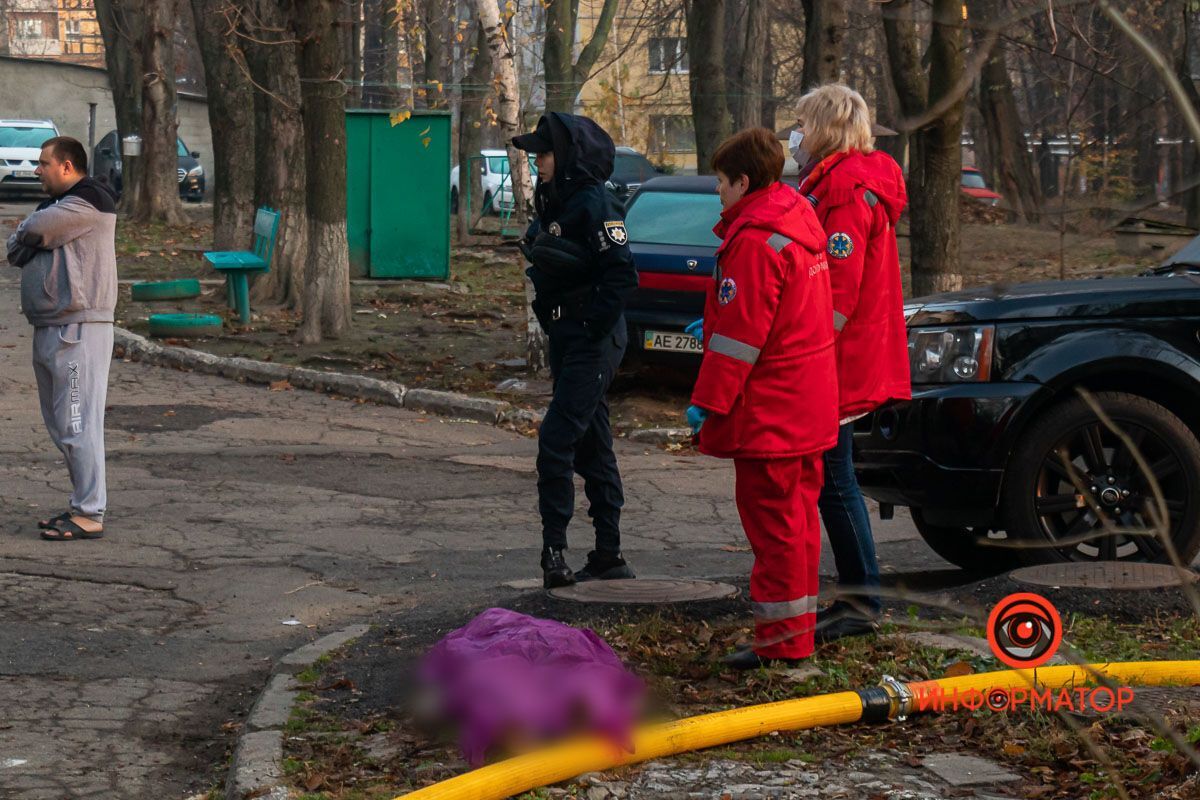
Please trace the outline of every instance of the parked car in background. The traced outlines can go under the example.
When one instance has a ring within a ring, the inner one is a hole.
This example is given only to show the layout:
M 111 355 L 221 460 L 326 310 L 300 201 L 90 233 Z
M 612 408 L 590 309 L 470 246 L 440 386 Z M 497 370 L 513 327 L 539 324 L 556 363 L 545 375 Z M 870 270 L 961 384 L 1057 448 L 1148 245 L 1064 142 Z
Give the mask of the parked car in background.
M 627 207 L 626 224 L 630 247 L 639 275 L 639 286 L 627 304 L 626 317 L 630 331 L 631 355 L 698 365 L 703 346 L 682 329 L 703 315 L 705 294 L 715 266 L 715 252 L 720 242 L 712 230 L 718 221 L 721 209 L 714 176 L 664 176 L 649 179 L 634 193 Z
M 41 184 L 35 172 L 37 168 L 43 142 L 59 135 L 59 131 L 50 120 L 14 120 L 0 119 L 0 191 L 8 192 L 25 191 L 41 191 Z
M 116 130 L 110 132 L 100 140 L 94 148 L 91 167 L 93 177 L 105 181 L 119 194 L 123 189 L 121 143 Z M 199 153 L 188 149 L 182 138 L 177 138 L 177 174 L 180 198 L 192 202 L 199 202 L 203 200 L 206 187 L 206 177 L 202 166 L 199 161 Z
M 608 188 L 623 202 L 627 202 L 643 183 L 663 173 L 642 154 L 630 147 L 620 146 L 616 148 L 613 173 L 608 182 Z
M 984 177 L 976 167 L 963 166 L 961 170 L 961 192 L 967 196 L 993 206 L 997 205 L 1001 199 L 1001 195 L 987 187 Z
M 476 188 L 481 194 L 483 208 L 490 208 L 490 213 L 514 210 L 514 202 L 509 174 L 509 163 L 507 151 L 503 149 L 485 149 L 480 151 L 482 169 L 480 177 L 480 185 Z M 457 212 L 460 192 L 459 165 L 452 167 L 450 175 L 451 211 Z M 537 172 L 534 163 L 534 156 L 530 155 L 529 159 L 532 178 L 536 178 Z
M 1170 273 L 1128 278 L 995 286 L 917 299 L 906 307 L 913 400 L 885 407 L 855 423 L 855 464 L 864 493 L 878 501 L 885 515 L 893 505 L 908 506 L 919 533 L 939 555 L 964 568 L 999 571 L 1018 563 L 1077 561 L 1166 562 L 1169 548 L 1152 533 L 1159 508 L 1174 548 L 1186 565 L 1200 552 L 1200 280 L 1194 265 L 1173 264 Z M 1149 475 L 1153 475 L 1163 502 L 1159 507 Z

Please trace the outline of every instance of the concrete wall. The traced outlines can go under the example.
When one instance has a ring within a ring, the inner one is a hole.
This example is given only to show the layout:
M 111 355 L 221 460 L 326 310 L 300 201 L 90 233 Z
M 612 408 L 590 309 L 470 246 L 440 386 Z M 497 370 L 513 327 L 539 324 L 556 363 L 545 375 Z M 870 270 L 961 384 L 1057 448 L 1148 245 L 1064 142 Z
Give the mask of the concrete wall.
M 96 124 L 93 144 L 116 127 L 115 115 L 106 72 L 100 69 L 78 65 L 0 56 L 0 118 L 51 119 L 62 133 L 89 144 L 89 103 L 96 103 Z M 200 152 L 210 191 L 213 178 L 212 142 L 205 98 L 180 94 L 178 104 L 179 135 L 191 150 Z

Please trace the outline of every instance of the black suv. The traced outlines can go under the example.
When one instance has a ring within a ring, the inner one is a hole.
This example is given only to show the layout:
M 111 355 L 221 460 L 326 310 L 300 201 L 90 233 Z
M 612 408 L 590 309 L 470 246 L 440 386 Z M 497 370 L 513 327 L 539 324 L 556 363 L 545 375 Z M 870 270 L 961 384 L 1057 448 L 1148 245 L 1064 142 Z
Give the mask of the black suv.
M 1000 571 L 1020 563 L 1105 560 L 1166 562 L 1171 558 L 1162 536 L 1148 535 L 1148 529 L 1167 530 L 1183 564 L 1190 564 L 1200 547 L 1200 274 L 1186 265 L 1140 277 L 996 286 L 917 299 L 906 307 L 914 399 L 881 409 L 855 423 L 855 463 L 864 493 L 878 501 L 885 517 L 894 505 L 908 506 L 921 536 L 944 558 L 964 568 Z M 1165 510 L 1166 526 L 1155 526 L 1155 509 Z M 1161 506 L 1151 490 L 1155 482 L 1161 491 Z
M 177 176 L 180 198 L 192 202 L 201 202 L 204 197 L 206 182 L 205 173 L 199 161 L 200 152 L 190 151 L 181 138 L 177 138 Z M 94 149 L 92 160 L 92 174 L 95 178 L 106 181 L 119 194 L 122 190 L 122 159 L 117 131 L 110 132 L 99 141 Z

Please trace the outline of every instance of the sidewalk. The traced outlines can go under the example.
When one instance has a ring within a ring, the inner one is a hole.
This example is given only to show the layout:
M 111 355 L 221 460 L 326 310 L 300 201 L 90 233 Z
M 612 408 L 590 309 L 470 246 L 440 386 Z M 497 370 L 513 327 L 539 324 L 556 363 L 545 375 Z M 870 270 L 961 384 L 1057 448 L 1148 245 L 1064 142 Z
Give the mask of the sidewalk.
M 504 583 L 536 577 L 535 441 L 508 431 L 298 391 L 275 392 L 222 379 L 131 363 L 114 362 L 109 395 L 109 536 L 100 542 L 43 543 L 34 529 L 35 520 L 60 509 L 69 490 L 66 472 L 41 425 L 29 356 L 31 331 L 19 314 L 16 283 L 6 274 L 0 281 L 0 585 L 0 795 L 8 798 L 181 798 L 217 785 L 238 726 L 276 657 L 350 622 L 405 618 L 411 608 L 427 612 L 480 606 L 519 594 Z M 620 442 L 619 454 L 627 485 L 626 550 L 638 572 L 681 576 L 745 575 L 750 567 L 732 502 L 732 472 L 725 463 Z M 917 545 L 906 519 L 881 528 L 881 553 L 889 564 L 925 569 L 937 560 Z M 572 558 L 580 559 L 590 545 L 584 527 L 575 527 Z

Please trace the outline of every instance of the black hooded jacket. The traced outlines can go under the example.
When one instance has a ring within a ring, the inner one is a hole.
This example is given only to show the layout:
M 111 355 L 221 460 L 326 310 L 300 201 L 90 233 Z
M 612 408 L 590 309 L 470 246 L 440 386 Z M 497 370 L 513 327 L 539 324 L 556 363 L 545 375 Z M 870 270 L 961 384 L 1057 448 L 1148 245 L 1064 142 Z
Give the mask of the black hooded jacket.
M 615 148 L 609 135 L 589 117 L 553 112 L 544 116 L 554 145 L 555 168 L 552 182 L 538 180 L 534 198 L 537 217 L 526 234 L 531 243 L 539 231 L 547 231 L 584 246 L 590 255 L 588 268 L 571 277 L 552 276 L 534 265 L 527 271 L 537 291 L 533 309 L 548 331 L 549 313 L 556 306 L 581 299 L 583 324 L 591 337 L 598 340 L 611 333 L 621 318 L 626 302 L 637 286 L 638 280 L 624 226 L 624 207 L 604 186 L 613 171 Z

